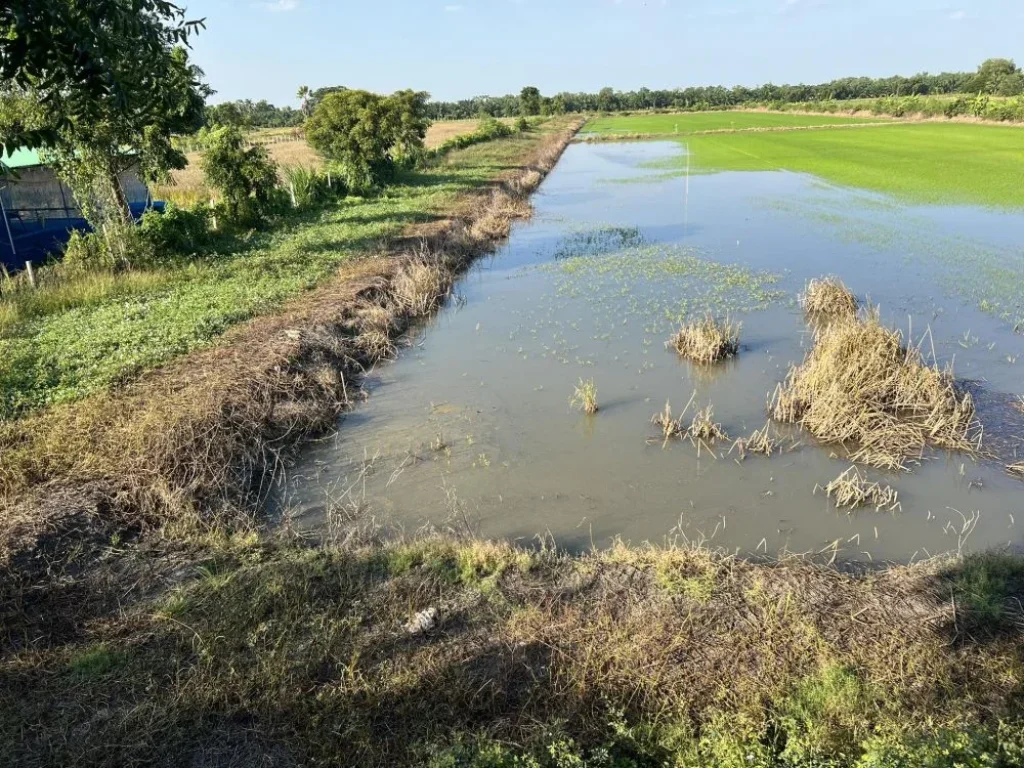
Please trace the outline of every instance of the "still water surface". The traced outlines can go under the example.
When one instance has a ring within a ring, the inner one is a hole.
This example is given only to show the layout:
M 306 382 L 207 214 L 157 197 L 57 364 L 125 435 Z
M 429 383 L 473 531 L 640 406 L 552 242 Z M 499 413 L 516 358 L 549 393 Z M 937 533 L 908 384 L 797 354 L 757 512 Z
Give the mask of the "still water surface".
M 1024 540 L 1024 485 L 1002 470 L 1023 446 L 1024 416 L 1011 405 L 1023 387 L 1024 341 L 1012 328 L 1022 311 L 1024 216 L 970 208 L 912 207 L 862 191 L 842 189 L 793 173 L 729 173 L 669 178 L 644 166 L 681 150 L 677 143 L 572 145 L 534 199 L 536 217 L 516 227 L 508 243 L 492 257 L 479 262 L 457 287 L 457 296 L 394 362 L 380 367 L 369 378 L 370 399 L 343 418 L 343 429 L 307 447 L 296 464 L 280 476 L 272 503 L 306 529 L 322 526 L 328 506 L 357 501 L 373 516 L 408 529 L 466 521 L 482 536 L 527 540 L 547 534 L 567 548 L 601 546 L 617 535 L 634 543 L 675 535 L 746 553 L 835 552 L 840 559 L 903 562 L 953 550 L 1017 546 Z M 810 277 L 836 273 L 859 295 L 881 306 L 884 320 L 901 328 L 975 390 L 989 443 L 1000 461 L 931 452 L 911 473 L 868 473 L 899 490 L 901 512 L 837 512 L 816 488 L 839 475 L 850 463 L 796 430 L 779 428 L 792 439 L 785 454 L 739 461 L 720 443 L 717 457 L 681 441 L 663 446 L 649 420 L 669 399 L 674 407 L 714 405 L 715 417 L 734 439 L 766 424 L 766 401 L 791 364 L 801 360 L 811 339 L 795 298 Z M 709 369 L 690 366 L 663 345 L 682 318 L 709 310 L 743 322 L 741 353 L 734 361 Z M 597 383 L 600 413 L 589 418 L 570 409 L 568 399 L 581 376 Z M 977 521 L 965 536 L 965 518 Z

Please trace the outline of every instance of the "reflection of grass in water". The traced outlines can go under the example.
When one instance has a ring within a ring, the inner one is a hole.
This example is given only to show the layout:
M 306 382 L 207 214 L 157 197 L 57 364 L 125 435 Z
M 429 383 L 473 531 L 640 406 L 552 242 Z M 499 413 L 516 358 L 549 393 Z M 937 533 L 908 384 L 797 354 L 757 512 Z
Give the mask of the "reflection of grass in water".
M 587 229 L 574 232 L 565 237 L 556 250 L 552 258 L 559 260 L 572 257 L 587 256 L 594 256 L 642 245 L 644 241 L 643 235 L 637 227 L 626 227 L 604 226 L 593 229 Z

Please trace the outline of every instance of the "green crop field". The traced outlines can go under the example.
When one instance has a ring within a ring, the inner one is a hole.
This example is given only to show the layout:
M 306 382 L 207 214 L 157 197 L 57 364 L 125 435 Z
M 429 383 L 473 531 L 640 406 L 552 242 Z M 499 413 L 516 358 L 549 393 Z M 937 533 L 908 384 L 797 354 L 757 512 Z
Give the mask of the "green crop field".
M 705 171 L 739 171 L 786 170 L 813 174 L 834 183 L 887 193 L 912 202 L 984 205 L 1002 207 L 1024 207 L 1024 130 L 1015 127 L 929 123 L 870 127 L 861 129 L 747 133 L 694 137 L 688 141 L 693 167 Z M 687 162 L 684 155 L 670 162 L 681 169 Z
M 718 111 L 697 113 L 635 115 L 600 118 L 589 121 L 582 132 L 608 135 L 623 134 L 685 134 L 704 131 L 742 129 L 777 128 L 853 124 L 882 121 L 886 118 L 860 118 L 760 112 Z

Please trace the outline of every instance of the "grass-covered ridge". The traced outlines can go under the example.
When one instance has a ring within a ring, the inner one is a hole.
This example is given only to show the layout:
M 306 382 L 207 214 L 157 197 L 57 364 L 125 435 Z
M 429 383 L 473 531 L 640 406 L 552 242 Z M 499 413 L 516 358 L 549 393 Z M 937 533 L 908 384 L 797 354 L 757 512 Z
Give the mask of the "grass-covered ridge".
M 1024 134 L 1016 127 L 962 124 L 923 123 L 840 130 L 827 129 L 786 132 L 754 132 L 692 137 L 686 140 L 692 168 L 699 171 L 793 171 L 815 175 L 834 183 L 886 193 L 907 201 L 934 204 L 969 204 L 1010 208 L 1024 207 Z M 683 154 L 662 166 L 685 169 L 687 158 Z
M 478 145 L 452 153 L 434 167 L 409 175 L 379 198 L 343 200 L 323 210 L 306 213 L 282 227 L 232 244 L 231 249 L 161 269 L 139 271 L 108 279 L 91 275 L 36 292 L 21 292 L 0 302 L 0 418 L 10 418 L 23 412 L 74 400 L 133 378 L 137 373 L 214 342 L 228 327 L 281 306 L 284 301 L 326 280 L 346 261 L 373 252 L 409 225 L 443 219 L 457 196 L 483 188 L 517 165 L 518 159 L 550 129 L 543 128 L 527 134 Z
M 735 768 L 894 768 L 906 766 L 1010 768 L 1024 755 L 1019 704 L 1024 678 L 1019 605 L 1023 573 L 1019 560 L 991 556 L 851 577 L 801 561 L 761 566 L 690 548 L 615 548 L 578 556 L 442 537 L 314 548 L 293 543 L 211 538 L 191 559 L 152 560 L 153 553 L 116 551 L 107 565 L 38 598 L 20 613 L 4 608 L 4 653 L 0 660 L 0 730 L 11 765 L 302 765 L 563 768 L 661 766 Z M 104 580 L 106 569 L 131 574 L 138 588 L 126 609 L 121 584 Z M 40 610 L 61 605 L 62 621 L 39 624 Z
M 877 122 L 877 118 L 860 118 L 837 116 L 806 115 L 787 113 L 728 111 L 670 114 L 642 114 L 604 117 L 590 120 L 583 129 L 583 133 L 610 134 L 640 134 L 661 135 L 686 134 L 705 131 L 740 130 L 818 126 L 829 125 L 851 125 L 869 122 Z

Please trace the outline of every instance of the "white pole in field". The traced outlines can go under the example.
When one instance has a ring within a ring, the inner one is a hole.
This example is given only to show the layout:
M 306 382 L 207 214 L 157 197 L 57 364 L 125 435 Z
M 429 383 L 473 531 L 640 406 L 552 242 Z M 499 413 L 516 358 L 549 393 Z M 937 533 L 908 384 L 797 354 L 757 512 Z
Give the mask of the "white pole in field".
M 685 197 L 684 210 L 684 237 L 686 236 L 688 228 L 688 206 L 690 182 L 690 172 L 691 160 L 689 143 L 687 141 L 686 146 L 687 163 L 686 168 Z
M 290 182 L 289 187 L 290 191 L 291 201 L 293 208 L 297 207 L 294 183 Z
M 30 260 L 25 262 L 26 269 L 30 285 L 34 290 L 37 286 L 32 263 Z

